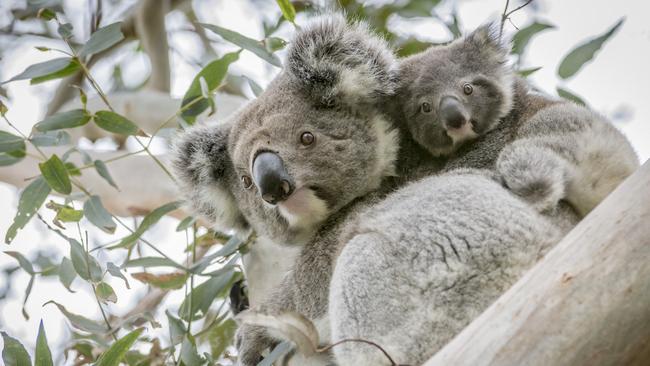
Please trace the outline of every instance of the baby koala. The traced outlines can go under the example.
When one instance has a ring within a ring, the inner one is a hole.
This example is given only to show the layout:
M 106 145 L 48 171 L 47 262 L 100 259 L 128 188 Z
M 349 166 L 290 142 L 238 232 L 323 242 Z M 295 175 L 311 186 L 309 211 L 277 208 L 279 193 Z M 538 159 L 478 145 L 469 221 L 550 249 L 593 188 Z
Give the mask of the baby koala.
M 612 190 L 638 167 L 638 159 L 627 139 L 603 117 L 588 109 L 568 101 L 555 100 L 532 91 L 526 81 L 516 76 L 507 61 L 509 48 L 501 42 L 491 26 L 483 26 L 464 38 L 445 46 L 435 47 L 403 60 L 401 67 L 401 90 L 397 93 L 404 121 L 415 140 L 435 156 L 450 156 L 445 171 L 460 168 L 485 168 L 495 171 L 507 188 L 530 203 L 541 212 L 553 212 L 560 200 L 566 200 L 580 216 L 584 216 L 606 197 Z

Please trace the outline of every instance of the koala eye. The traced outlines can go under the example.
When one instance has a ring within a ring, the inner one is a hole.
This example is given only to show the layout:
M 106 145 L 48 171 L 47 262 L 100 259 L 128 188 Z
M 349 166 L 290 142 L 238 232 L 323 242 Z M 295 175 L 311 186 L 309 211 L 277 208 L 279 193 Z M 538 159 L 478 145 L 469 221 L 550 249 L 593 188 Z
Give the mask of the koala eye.
M 429 114 L 432 110 L 431 104 L 428 102 L 423 102 L 421 105 L 421 109 L 422 113 Z
M 310 132 L 303 132 L 300 137 L 300 141 L 302 145 L 307 146 L 312 145 L 315 141 L 315 136 Z
M 471 84 L 467 83 L 466 82 L 463 86 L 463 90 L 464 94 L 468 95 L 472 94 L 473 90 L 473 88 Z
M 247 176 L 248 175 L 243 175 L 241 178 L 243 184 L 245 189 L 250 189 L 252 186 L 252 181 L 251 177 Z

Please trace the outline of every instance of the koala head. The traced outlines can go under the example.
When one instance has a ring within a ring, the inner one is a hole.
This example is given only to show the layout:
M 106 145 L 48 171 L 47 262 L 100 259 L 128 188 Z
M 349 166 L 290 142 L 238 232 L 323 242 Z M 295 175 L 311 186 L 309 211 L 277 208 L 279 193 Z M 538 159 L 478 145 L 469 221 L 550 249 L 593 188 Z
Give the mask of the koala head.
M 435 156 L 445 156 L 454 152 L 462 143 L 482 135 L 494 128 L 499 120 L 512 109 L 513 71 L 506 61 L 510 49 L 501 43 L 492 26 L 483 26 L 464 38 L 455 41 L 447 45 L 433 47 L 420 54 L 405 59 L 401 64 L 399 96 L 406 124 L 414 139 Z
M 355 199 L 379 187 L 382 178 L 394 174 L 394 164 L 399 146 L 397 131 L 381 112 L 380 106 L 384 98 L 394 93 L 396 86 L 396 60 L 386 44 L 361 24 L 348 24 L 342 16 L 329 14 L 319 17 L 298 31 L 291 43 L 285 68 L 259 97 L 234 116 L 228 129 L 215 127 L 199 128 L 190 131 L 184 139 L 194 142 L 178 145 L 176 170 L 181 170 L 177 175 L 191 186 L 198 184 L 207 185 L 191 198 L 201 201 L 192 205 L 220 220 L 226 219 L 225 225 L 248 223 L 260 234 L 268 236 L 276 243 L 297 244 L 307 241 L 329 216 Z

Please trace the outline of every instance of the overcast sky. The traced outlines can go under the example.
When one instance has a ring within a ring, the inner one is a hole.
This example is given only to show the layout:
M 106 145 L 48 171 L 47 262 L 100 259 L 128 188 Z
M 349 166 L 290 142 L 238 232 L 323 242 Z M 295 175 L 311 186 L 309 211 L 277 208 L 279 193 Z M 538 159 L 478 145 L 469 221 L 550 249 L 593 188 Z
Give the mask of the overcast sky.
M 592 108 L 608 116 L 623 115 L 625 121 L 616 123 L 632 142 L 642 161 L 650 158 L 650 94 L 648 87 L 650 80 L 650 23 L 647 18 L 650 13 L 650 1 L 567 0 L 539 1 L 536 10 L 526 9 L 512 16 L 513 24 L 524 27 L 534 18 L 553 24 L 558 28 L 540 34 L 530 43 L 525 59 L 525 66 L 542 66 L 541 70 L 531 77 L 532 81 L 547 92 L 554 93 L 556 86 L 561 85 L 583 97 Z M 38 280 L 28 304 L 28 309 L 33 318 L 25 322 L 20 315 L 22 297 L 29 278 L 23 272 L 13 277 L 15 283 L 9 300 L 0 304 L 0 326 L 32 347 L 35 339 L 39 320 L 44 317 L 49 339 L 63 339 L 67 330 L 59 313 L 54 307 L 40 307 L 46 300 L 54 299 L 64 304 L 72 311 L 98 318 L 99 313 L 92 297 L 82 290 L 84 284 L 78 279 L 72 287 L 81 291 L 71 296 L 55 281 Z M 236 0 L 211 1 L 199 1 L 198 14 L 206 21 L 232 29 L 254 38 L 261 38 L 262 32 L 254 15 L 261 10 Z M 11 99 L 9 116 L 25 132 L 42 117 L 46 103 L 56 82 L 34 87 L 27 82 L 15 82 L 7 86 Z M 569 81 L 561 83 L 555 74 L 560 61 L 574 46 L 607 30 L 622 17 L 627 18 L 619 31 L 604 47 L 594 60 Z M 38 222 L 32 222 L 19 234 L 13 245 L 3 250 L 16 250 L 28 254 L 40 249 L 51 248 L 50 253 L 67 253 L 66 244 L 51 234 Z M 470 30 L 487 21 L 497 19 L 503 7 L 504 0 L 466 0 L 457 3 L 463 29 Z M 45 43 L 34 42 L 6 51 L 0 64 L 2 80 L 21 72 L 27 65 L 43 61 L 49 56 L 34 50 L 32 46 Z M 146 234 L 168 252 L 180 255 L 185 235 L 174 233 L 175 221 L 166 218 L 156 231 Z M 277 71 L 245 51 L 233 70 L 252 77 L 264 86 Z M 173 71 L 173 95 L 182 96 L 197 70 L 174 53 L 172 57 Z M 17 202 L 17 192 L 13 187 L 0 183 L 0 233 L 4 234 L 12 220 Z M 407 29 L 422 38 L 437 40 L 448 39 L 447 31 L 432 21 L 394 22 L 395 27 Z M 141 293 L 146 289 L 132 279 L 132 290 L 128 291 L 120 281 L 110 281 L 121 299 L 136 298 L 136 292 Z M 147 62 L 142 59 L 134 59 L 125 71 L 127 82 L 137 83 Z M 192 43 L 178 32 L 171 39 L 171 44 L 184 54 L 192 55 Z M 132 304 L 121 301 L 111 307 L 111 312 L 121 313 Z M 15 260 L 5 255 L 0 255 L 0 267 L 13 266 Z M 78 11 L 84 0 L 67 1 L 68 10 Z M 90 234 L 99 242 L 111 239 L 92 229 Z M 168 26 L 180 25 L 180 18 L 172 14 L 168 19 Z M 438 12 L 444 17 L 454 3 L 448 1 Z M 277 12 L 274 1 L 261 9 Z M 515 31 L 512 24 L 506 24 L 507 32 Z M 180 297 L 176 296 L 169 301 L 178 303 Z

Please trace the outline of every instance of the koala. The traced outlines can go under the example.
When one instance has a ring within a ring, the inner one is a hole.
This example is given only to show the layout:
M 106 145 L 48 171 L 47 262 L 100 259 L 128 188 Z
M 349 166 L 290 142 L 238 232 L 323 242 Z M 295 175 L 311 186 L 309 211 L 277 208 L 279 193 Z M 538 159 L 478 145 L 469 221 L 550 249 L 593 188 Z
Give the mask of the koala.
M 289 48 L 285 68 L 271 83 L 264 93 L 237 113 L 226 123 L 191 128 L 175 141 L 173 167 L 190 209 L 220 227 L 241 231 L 254 230 L 256 234 L 278 244 L 302 248 L 291 270 L 258 310 L 273 313 L 295 311 L 314 321 L 324 342 L 329 339 L 328 305 L 329 283 L 335 261 L 344 244 L 339 237 L 345 224 L 354 214 L 379 201 L 398 184 L 396 164 L 399 155 L 408 157 L 409 165 L 422 164 L 438 171 L 441 165 L 434 159 L 419 158 L 421 148 L 400 137 L 401 129 L 396 126 L 382 108 L 397 86 L 397 61 L 384 41 L 374 34 L 362 23 L 348 24 L 342 15 L 328 14 L 318 18 L 298 31 Z M 264 328 L 243 325 L 238 329 L 237 342 L 240 365 L 256 365 L 261 359 L 262 352 L 278 342 Z
M 397 190 L 379 203 L 369 207 L 350 220 L 342 237 L 346 244 L 337 260 L 330 285 L 329 308 L 332 340 L 361 339 L 374 342 L 383 348 L 397 364 L 421 365 L 440 349 L 502 294 L 562 237 L 562 230 L 524 201 L 501 186 L 488 170 L 460 169 L 419 180 Z M 340 344 L 332 349 L 338 366 L 379 366 L 392 364 L 378 348 L 362 343 L 351 342 Z
M 400 77 L 402 86 L 397 94 L 403 117 L 413 138 L 433 155 L 452 157 L 444 170 L 466 167 L 495 169 L 508 189 L 525 199 L 541 212 L 549 212 L 556 208 L 560 200 L 566 201 L 583 217 L 639 166 L 638 159 L 628 140 L 602 116 L 572 102 L 555 100 L 532 91 L 524 79 L 515 76 L 507 61 L 509 50 L 499 39 L 490 25 L 481 27 L 465 38 L 441 47 L 435 47 L 406 59 L 402 63 Z

